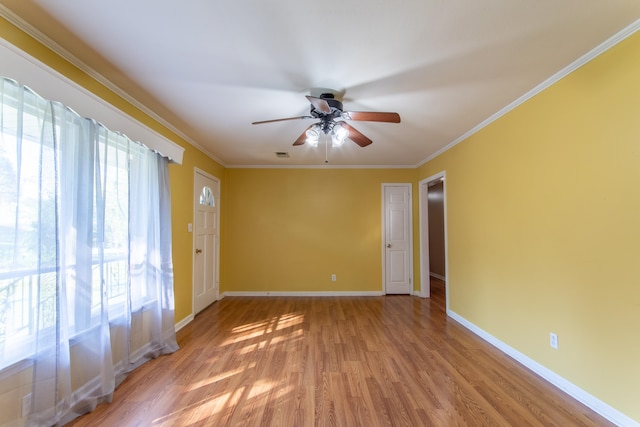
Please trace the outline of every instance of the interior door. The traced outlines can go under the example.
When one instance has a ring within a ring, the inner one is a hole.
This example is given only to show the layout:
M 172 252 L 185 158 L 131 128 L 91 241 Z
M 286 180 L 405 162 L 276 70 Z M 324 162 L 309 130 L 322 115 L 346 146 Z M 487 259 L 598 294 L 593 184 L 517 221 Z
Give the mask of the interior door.
M 218 250 L 219 244 L 218 240 L 219 210 L 219 180 L 197 169 L 194 174 L 194 224 L 193 231 L 194 235 L 193 276 L 194 314 L 196 314 L 217 300 L 219 279 L 218 272 Z
M 387 183 L 384 187 L 384 241 L 385 247 L 384 251 L 385 257 L 384 265 L 385 273 L 385 294 L 412 294 L 411 272 L 412 268 L 411 229 L 411 184 L 388 185 Z

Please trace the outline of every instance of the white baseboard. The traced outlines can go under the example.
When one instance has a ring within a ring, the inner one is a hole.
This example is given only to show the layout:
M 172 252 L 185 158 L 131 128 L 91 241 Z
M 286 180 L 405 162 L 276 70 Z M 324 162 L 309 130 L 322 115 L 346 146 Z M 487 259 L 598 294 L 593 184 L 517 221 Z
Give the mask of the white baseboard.
M 195 319 L 193 314 L 190 314 L 175 325 L 175 331 L 177 332 L 188 324 Z
M 602 416 L 618 426 L 633 427 L 640 427 L 640 423 L 636 421 L 570 382 L 549 369 L 501 341 L 454 312 L 448 309 L 447 315 L 478 336 L 506 354 L 550 383 L 582 403 Z
M 338 296 L 336 297 L 353 296 L 384 296 L 383 292 L 379 291 L 343 291 L 345 292 L 327 291 L 291 292 L 287 291 L 283 292 L 241 292 L 236 292 L 230 291 L 222 293 L 222 297 L 229 296 L 275 297 L 276 296 L 305 297 L 331 297 Z
M 440 280 L 446 282 L 446 277 L 438 274 L 436 273 L 430 272 L 430 276 Z

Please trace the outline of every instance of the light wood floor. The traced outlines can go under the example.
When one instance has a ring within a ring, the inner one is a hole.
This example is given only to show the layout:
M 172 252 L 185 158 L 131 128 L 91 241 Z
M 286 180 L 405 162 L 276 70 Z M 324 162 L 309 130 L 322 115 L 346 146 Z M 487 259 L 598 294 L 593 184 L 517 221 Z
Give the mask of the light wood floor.
M 228 297 L 212 305 L 178 333 L 179 352 L 149 362 L 131 374 L 117 390 L 111 404 L 104 404 L 69 425 L 79 426 L 478 426 L 607 426 L 606 420 L 559 391 L 445 316 L 443 283 L 434 280 L 431 299 L 403 296 L 369 297 Z

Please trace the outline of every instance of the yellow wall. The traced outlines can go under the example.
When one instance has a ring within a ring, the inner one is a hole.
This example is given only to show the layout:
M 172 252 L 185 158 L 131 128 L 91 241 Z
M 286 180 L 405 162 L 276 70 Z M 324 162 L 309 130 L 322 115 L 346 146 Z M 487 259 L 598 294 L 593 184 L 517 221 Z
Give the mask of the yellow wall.
M 213 160 L 1 18 L 0 36 L 83 86 L 151 128 L 185 148 L 183 166 L 170 165 L 172 200 L 176 322 L 191 314 L 192 235 L 186 230 L 192 216 L 193 166 L 198 167 L 221 179 L 221 291 L 381 291 L 381 183 L 386 182 L 412 182 L 417 202 L 417 180 L 447 170 L 447 213 L 450 304 L 453 311 L 634 419 L 640 420 L 640 339 L 640 262 L 640 33 L 633 36 L 447 152 L 416 170 L 266 169 L 225 169 Z M 417 206 L 414 202 L 414 287 L 419 290 Z M 560 350 L 549 349 L 549 331 L 559 334 Z M 330 274 L 337 274 L 338 282 L 330 282 Z
M 621 43 L 450 150 L 419 168 L 420 180 L 446 169 L 449 281 L 451 310 L 639 422 L 640 420 L 640 210 L 640 32 Z M 558 333 L 559 351 L 549 348 L 549 332 Z
M 221 291 L 251 291 L 378 292 L 382 291 L 382 183 L 411 182 L 416 193 L 416 169 L 227 169 L 223 213 L 224 217 L 221 282 Z M 331 274 L 337 274 L 337 282 L 331 282 Z M 414 223 L 418 216 L 414 211 Z
M 175 305 L 175 317 L 176 323 L 192 314 L 192 298 L 193 234 L 187 230 L 188 224 L 193 222 L 193 203 L 194 167 L 199 168 L 220 179 L 221 193 L 221 205 L 224 206 L 224 194 L 225 190 L 224 173 L 224 168 L 207 156 L 189 144 L 184 144 L 185 149 L 182 165 L 170 165 L 169 169 L 170 175 L 172 206 L 172 235 L 174 275 Z
M 224 168 L 192 145 L 144 113 L 38 42 L 0 17 L 0 36 L 11 43 L 87 89 L 150 128 L 179 145 L 185 148 L 182 165 L 171 165 L 169 169 L 172 194 L 173 253 L 175 300 L 176 308 L 175 317 L 176 323 L 192 314 L 192 234 L 187 232 L 187 223 L 192 222 L 193 202 L 193 169 L 197 167 L 221 179 L 221 188 L 224 184 L 223 179 Z M 19 76 L 7 76 L 19 80 Z
M 192 234 L 187 231 L 187 224 L 192 222 L 193 202 L 193 172 L 195 166 L 221 179 L 221 291 L 380 291 L 382 286 L 381 231 L 381 183 L 386 182 L 413 182 L 416 195 L 416 169 L 360 169 L 352 170 L 330 169 L 317 170 L 283 169 L 227 170 L 209 157 L 83 72 L 0 17 L 0 36 L 164 136 L 185 148 L 182 165 L 169 166 L 172 197 L 173 258 L 175 287 L 176 323 L 192 314 Z M 279 225 L 281 236 L 274 242 L 267 242 L 265 238 L 272 232 L 269 228 L 259 229 L 254 216 L 258 203 L 274 203 L 268 207 L 260 206 L 262 221 Z M 297 257 L 314 254 L 308 261 L 298 257 L 291 264 L 284 262 L 282 254 L 294 248 Z M 415 261 L 414 288 L 419 289 L 419 262 Z M 323 227 L 322 235 L 303 237 L 298 234 L 303 231 L 316 232 Z M 414 233 L 417 237 L 417 204 L 414 208 Z M 414 237 L 415 260 L 418 256 L 418 240 Z M 330 282 L 330 274 L 338 275 L 338 282 Z M 287 209 L 297 209 L 302 215 L 293 215 Z M 270 280 L 254 272 L 270 273 Z M 248 262 L 255 263 L 255 267 L 247 268 Z M 260 242 L 246 245 L 257 238 Z M 266 193 L 277 197 L 265 198 Z M 282 185 L 289 189 L 283 193 Z

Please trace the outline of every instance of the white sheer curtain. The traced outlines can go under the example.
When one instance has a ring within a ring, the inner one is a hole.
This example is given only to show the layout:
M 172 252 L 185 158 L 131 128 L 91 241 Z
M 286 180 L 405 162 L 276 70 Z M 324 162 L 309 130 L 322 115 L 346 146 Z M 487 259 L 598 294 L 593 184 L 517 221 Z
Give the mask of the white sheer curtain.
M 0 89 L 0 259 L 0 369 L 19 370 L 32 379 L 30 425 L 51 425 L 62 424 L 110 399 L 115 388 L 130 371 L 150 358 L 177 350 L 174 327 L 170 200 L 167 159 L 90 119 L 81 117 L 61 104 L 46 100 L 12 80 L 1 78 Z

